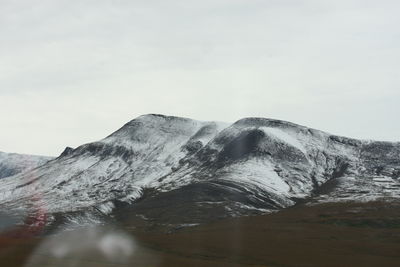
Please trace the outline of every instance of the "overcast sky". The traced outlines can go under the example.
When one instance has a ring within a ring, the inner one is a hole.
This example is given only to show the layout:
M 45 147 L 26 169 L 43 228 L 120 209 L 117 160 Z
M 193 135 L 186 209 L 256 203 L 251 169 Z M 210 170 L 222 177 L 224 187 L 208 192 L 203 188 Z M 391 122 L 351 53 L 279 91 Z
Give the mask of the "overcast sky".
M 148 113 L 158 113 L 189 117 L 201 120 L 215 120 L 233 122 L 243 117 L 257 116 L 287 120 L 337 134 L 358 138 L 400 141 L 400 74 L 400 1 L 396 0 L 183 0 L 78 0 L 0 0 L 0 151 L 50 155 L 57 155 L 67 146 L 76 146 L 103 138 L 137 116 Z

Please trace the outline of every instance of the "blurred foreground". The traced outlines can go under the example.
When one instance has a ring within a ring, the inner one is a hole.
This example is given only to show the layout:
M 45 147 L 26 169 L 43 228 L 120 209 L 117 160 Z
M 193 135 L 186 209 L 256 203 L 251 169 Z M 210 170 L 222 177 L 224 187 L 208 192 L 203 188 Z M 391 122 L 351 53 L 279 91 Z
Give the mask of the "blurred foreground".
M 37 236 L 26 232 L 22 229 L 4 229 L 0 239 L 0 266 L 44 267 L 49 266 L 132 266 L 136 267 L 189 266 L 311 266 L 319 267 L 353 266 L 400 266 L 400 205 L 396 203 L 373 202 L 375 203 L 341 203 L 306 206 L 301 205 L 268 215 L 223 220 L 205 225 L 166 231 L 160 228 L 132 227 L 136 222 L 124 221 L 117 227 L 100 226 Z

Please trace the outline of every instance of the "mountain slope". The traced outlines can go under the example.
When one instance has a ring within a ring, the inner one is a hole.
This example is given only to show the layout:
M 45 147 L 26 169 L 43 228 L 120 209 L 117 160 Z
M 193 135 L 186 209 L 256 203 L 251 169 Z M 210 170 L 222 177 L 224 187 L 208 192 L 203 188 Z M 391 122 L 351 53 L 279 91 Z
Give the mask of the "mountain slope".
M 17 174 L 28 170 L 33 169 L 47 162 L 53 158 L 49 157 L 28 155 L 9 153 L 0 152 L 0 179 Z
M 40 167 L 29 173 L 24 173 L 0 181 L 0 205 L 9 209 L 22 207 L 32 211 L 39 210 L 52 214 L 78 212 L 88 212 L 103 216 L 111 213 L 124 218 L 140 215 L 147 220 L 156 220 L 174 224 L 203 222 L 213 218 L 263 213 L 288 207 L 310 198 L 314 201 L 333 201 L 354 199 L 360 201 L 398 196 L 397 192 L 400 169 L 400 143 L 363 141 L 341 137 L 287 122 L 261 118 L 246 118 L 231 124 L 195 121 L 190 119 L 150 114 L 133 120 L 103 140 L 81 146 Z M 392 181 L 389 188 L 380 186 L 384 179 Z M 360 182 L 365 187 L 357 187 Z

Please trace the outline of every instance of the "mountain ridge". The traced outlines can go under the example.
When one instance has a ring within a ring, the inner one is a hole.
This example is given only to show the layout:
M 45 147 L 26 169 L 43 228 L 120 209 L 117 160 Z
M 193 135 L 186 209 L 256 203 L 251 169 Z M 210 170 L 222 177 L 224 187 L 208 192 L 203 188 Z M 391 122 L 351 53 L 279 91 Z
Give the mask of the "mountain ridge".
M 249 215 L 275 211 L 292 206 L 301 200 L 313 198 L 313 201 L 366 201 L 378 199 L 397 199 L 400 188 L 400 143 L 364 140 L 342 137 L 281 120 L 258 118 L 245 118 L 230 124 L 218 122 L 206 122 L 171 116 L 148 114 L 132 120 L 102 140 L 82 145 L 74 149 L 69 149 L 58 158 L 36 169 L 34 173 L 22 173 L 0 181 L 0 207 L 34 209 L 39 205 L 50 214 L 70 212 L 82 212 L 91 216 L 95 213 L 112 214 L 122 205 L 133 214 L 140 214 L 151 220 L 192 223 L 202 222 L 219 217 Z M 337 182 L 333 190 L 322 194 L 320 188 L 333 179 Z M 37 196 L 36 206 L 31 203 L 32 198 Z

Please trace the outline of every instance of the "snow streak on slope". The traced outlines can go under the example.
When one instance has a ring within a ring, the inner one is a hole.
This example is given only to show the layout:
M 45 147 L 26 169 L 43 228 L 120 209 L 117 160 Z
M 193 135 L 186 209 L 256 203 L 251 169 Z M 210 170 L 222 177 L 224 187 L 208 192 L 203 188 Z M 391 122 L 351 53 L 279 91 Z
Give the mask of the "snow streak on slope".
M 298 149 L 305 154 L 306 154 L 306 150 L 303 146 L 297 139 L 293 137 L 281 130 L 276 128 L 266 127 L 261 127 L 261 128 L 264 132 L 268 134 L 272 137 L 274 137 Z
M 326 194 L 321 194 L 314 198 L 312 203 L 339 202 L 353 201 L 362 202 L 366 202 L 379 199 L 381 200 L 392 201 L 400 198 L 400 180 L 385 176 L 365 176 L 361 177 L 357 176 L 347 176 L 336 179 L 337 185 L 334 190 Z

